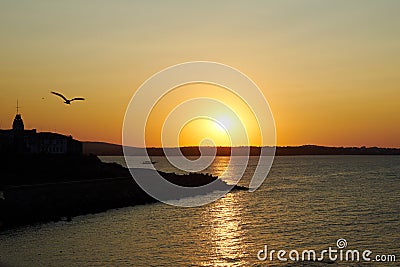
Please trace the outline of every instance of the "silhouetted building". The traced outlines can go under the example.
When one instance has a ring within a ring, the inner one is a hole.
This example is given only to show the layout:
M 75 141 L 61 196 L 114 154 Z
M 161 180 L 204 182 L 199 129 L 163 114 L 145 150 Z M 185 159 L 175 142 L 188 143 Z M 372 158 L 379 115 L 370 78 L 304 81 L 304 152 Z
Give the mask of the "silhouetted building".
M 5 154 L 70 154 L 77 155 L 82 154 L 82 143 L 72 138 L 72 136 L 67 136 L 55 133 L 47 132 L 36 132 L 37 129 L 25 130 L 21 114 L 16 114 L 13 124 L 12 129 L 6 130 L 0 130 L 0 153 Z

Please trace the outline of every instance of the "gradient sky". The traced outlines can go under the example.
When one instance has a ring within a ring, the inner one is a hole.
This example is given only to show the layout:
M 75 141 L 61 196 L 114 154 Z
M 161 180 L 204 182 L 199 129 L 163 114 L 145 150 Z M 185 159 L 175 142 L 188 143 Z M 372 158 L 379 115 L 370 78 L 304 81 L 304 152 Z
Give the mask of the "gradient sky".
M 122 124 L 126 107 L 137 88 L 153 74 L 168 66 L 188 61 L 203 60 L 220 62 L 238 69 L 250 77 L 262 90 L 269 103 L 275 118 L 278 145 L 316 144 L 338 146 L 367 146 L 400 147 L 400 15 L 400 1 L 343 1 L 160 1 L 8 1 L 0 0 L 0 128 L 10 128 L 15 112 L 15 101 L 19 100 L 24 121 L 27 128 L 71 134 L 77 139 L 121 143 Z M 57 90 L 71 97 L 84 96 L 88 101 L 67 106 L 50 94 L 50 90 Z M 182 131 L 181 145 L 193 145 L 198 138 L 188 138 L 199 126 L 190 125 Z M 157 137 L 150 137 L 149 144 L 158 145 Z

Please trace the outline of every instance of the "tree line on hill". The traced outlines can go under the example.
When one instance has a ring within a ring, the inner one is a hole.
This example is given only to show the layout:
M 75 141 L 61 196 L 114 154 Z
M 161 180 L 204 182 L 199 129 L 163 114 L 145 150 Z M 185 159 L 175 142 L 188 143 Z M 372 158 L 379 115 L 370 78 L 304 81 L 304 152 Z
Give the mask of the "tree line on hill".
M 311 145 L 304 145 L 302 146 L 288 146 L 276 147 L 275 155 L 280 156 L 313 155 L 400 155 L 400 148 L 359 147 L 334 147 Z M 86 154 L 93 154 L 101 156 L 123 156 L 123 149 L 121 145 L 97 142 L 83 142 L 83 152 Z M 231 154 L 240 155 L 247 155 L 249 150 L 251 156 L 256 156 L 260 155 L 261 147 L 216 147 L 216 156 L 230 156 Z M 165 154 L 164 150 L 173 155 L 179 155 L 177 148 L 157 148 L 153 147 L 146 149 L 149 156 L 164 156 Z M 179 149 L 182 154 L 186 156 L 199 156 L 201 155 L 199 147 L 181 147 Z M 144 150 L 140 148 L 128 147 L 124 149 L 128 155 L 144 155 Z M 214 148 L 210 147 L 203 147 L 203 155 L 214 155 Z M 268 151 L 272 151 L 272 147 L 267 147 Z

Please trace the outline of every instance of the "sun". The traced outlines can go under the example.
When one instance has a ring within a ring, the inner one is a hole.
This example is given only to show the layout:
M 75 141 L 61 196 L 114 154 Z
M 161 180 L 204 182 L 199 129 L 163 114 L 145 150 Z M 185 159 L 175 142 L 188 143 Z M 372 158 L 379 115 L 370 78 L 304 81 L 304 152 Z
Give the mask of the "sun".
M 197 146 L 201 145 L 210 146 L 232 146 L 231 141 L 228 133 L 226 129 L 221 125 L 215 121 L 210 119 L 203 118 L 199 118 L 192 121 L 185 125 L 182 129 L 179 136 L 179 145 L 186 146 Z
M 226 89 L 213 85 L 195 84 L 179 87 L 165 95 L 154 107 L 146 123 L 146 146 L 153 147 L 199 146 L 203 140 L 213 139 L 213 142 L 206 143 L 215 146 L 260 146 L 262 142 L 261 130 L 258 125 L 258 121 L 253 112 L 244 101 L 235 95 L 230 93 Z M 169 117 L 171 112 L 177 107 L 189 99 L 198 99 L 211 98 L 219 101 L 221 105 L 212 107 L 201 102 L 194 102 L 190 105 L 185 105 L 171 117 Z M 174 118 L 169 120 L 168 126 L 165 125 L 167 118 Z M 191 118 L 196 118 L 190 122 L 186 122 Z
M 233 128 L 232 130 L 233 124 L 233 119 L 226 115 L 221 115 L 216 118 L 216 123 L 219 128 L 225 132 L 226 131 L 234 130 Z
M 227 130 L 227 129 L 223 127 L 220 123 L 216 122 L 212 122 L 212 125 L 209 126 L 215 128 L 212 130 L 221 134 L 226 134 Z

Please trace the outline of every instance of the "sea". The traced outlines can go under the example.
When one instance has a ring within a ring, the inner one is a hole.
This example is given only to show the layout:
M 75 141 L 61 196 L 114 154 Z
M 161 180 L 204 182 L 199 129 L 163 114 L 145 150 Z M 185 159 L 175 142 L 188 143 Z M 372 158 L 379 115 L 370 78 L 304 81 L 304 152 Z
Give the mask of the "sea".
M 301 260 L 307 260 L 308 252 L 314 251 L 318 259 L 324 250 L 330 249 L 339 266 L 400 266 L 400 156 L 277 156 L 270 172 L 261 187 L 254 192 L 242 191 L 233 191 L 214 202 L 203 206 L 187 208 L 158 203 L 110 210 L 105 212 L 75 217 L 70 222 L 62 221 L 26 226 L 0 232 L 0 266 L 7 266 L 232 266 L 315 266 Z M 211 165 L 202 172 L 220 176 L 227 170 L 230 157 L 216 157 Z M 153 157 L 154 165 L 159 171 L 178 172 L 164 157 Z M 247 186 L 259 157 L 250 157 L 247 167 L 240 184 Z M 124 157 L 101 157 L 101 161 L 125 164 Z M 359 253 L 360 261 L 355 262 L 348 251 Z M 137 165 L 146 168 L 142 158 L 132 159 Z M 329 259 L 325 253 L 324 260 Z

